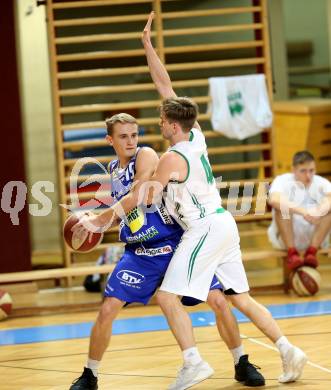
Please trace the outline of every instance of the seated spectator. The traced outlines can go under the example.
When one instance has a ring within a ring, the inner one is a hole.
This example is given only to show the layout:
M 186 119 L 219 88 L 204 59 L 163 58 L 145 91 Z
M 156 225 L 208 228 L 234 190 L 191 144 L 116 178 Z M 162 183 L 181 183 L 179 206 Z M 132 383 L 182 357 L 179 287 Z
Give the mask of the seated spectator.
M 269 192 L 269 203 L 272 207 L 273 216 L 271 225 L 268 229 L 269 240 L 275 248 L 282 249 L 287 249 L 287 266 L 291 271 L 303 265 L 311 266 L 315 268 L 319 265 L 316 255 L 318 248 L 329 246 L 329 237 L 331 226 L 331 185 L 330 181 L 316 174 L 316 166 L 314 157 L 309 151 L 299 151 L 294 155 L 292 163 L 292 173 L 287 173 L 277 176 L 272 183 Z M 304 251 L 303 259 L 300 255 L 299 251 Z

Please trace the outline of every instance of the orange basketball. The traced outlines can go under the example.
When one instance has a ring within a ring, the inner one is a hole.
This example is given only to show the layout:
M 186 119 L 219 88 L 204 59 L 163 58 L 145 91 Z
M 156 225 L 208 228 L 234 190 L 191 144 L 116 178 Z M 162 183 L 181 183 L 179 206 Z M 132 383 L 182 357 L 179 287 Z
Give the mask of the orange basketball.
M 103 238 L 104 234 L 95 232 L 86 231 L 86 234 L 82 237 L 78 237 L 72 230 L 74 225 L 79 222 L 79 218 L 76 214 L 71 214 L 68 218 L 65 223 L 63 229 L 63 233 L 64 239 L 67 245 L 72 249 L 78 252 L 87 252 L 91 251 L 98 246 L 101 242 Z
M 5 291 L 0 289 L 0 320 L 7 318 L 10 313 L 12 309 L 12 299 L 8 292 Z
M 314 268 L 306 266 L 302 266 L 296 270 L 292 275 L 291 280 L 292 289 L 294 290 L 297 295 L 302 296 L 311 296 L 316 294 L 319 290 L 321 282 L 321 277 L 319 272 Z

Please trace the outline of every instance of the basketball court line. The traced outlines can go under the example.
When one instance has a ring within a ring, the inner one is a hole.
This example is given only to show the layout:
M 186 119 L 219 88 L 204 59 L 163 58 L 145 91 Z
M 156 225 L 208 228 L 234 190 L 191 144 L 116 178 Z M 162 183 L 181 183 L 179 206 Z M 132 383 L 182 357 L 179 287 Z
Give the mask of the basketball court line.
M 93 322 L 85 322 L 72 324 L 56 325 L 40 326 L 28 328 L 19 328 L 4 330 L 0 330 L 0 345 L 7 345 L 36 343 L 40 342 L 64 340 L 89 337 Z M 320 301 L 273 305 L 267 306 L 275 319 L 284 319 L 304 317 L 326 315 L 331 314 L 331 299 L 324 301 Z M 160 315 L 155 316 L 137 317 L 132 318 L 115 320 L 113 327 L 113 335 L 168 330 L 169 328 L 166 319 Z M 194 327 L 215 326 L 215 317 L 212 311 L 189 313 Z M 250 320 L 237 310 L 234 309 L 234 313 L 239 323 L 245 323 Z
M 17 362 L 21 361 L 36 360 L 44 359 L 61 358 L 72 357 L 77 356 L 86 355 L 86 350 L 83 352 L 73 353 L 54 355 L 42 355 L 38 356 L 28 357 L 13 359 L 0 360 L 0 366 L 4 363 Z M 121 348 L 114 349 L 114 348 L 105 351 L 105 354 L 110 353 L 116 353 L 138 351 L 152 349 L 177 347 L 177 343 L 170 344 L 163 344 L 144 346 Z M 303 336 L 310 336 L 330 335 L 331 332 L 317 332 L 313 333 L 286 333 L 286 337 Z M 221 339 L 217 338 L 211 340 L 197 341 L 197 344 L 202 345 L 200 344 L 218 343 Z M 261 336 L 254 336 L 254 341 L 255 340 L 267 338 L 263 334 Z M 253 339 L 252 337 L 240 334 L 243 339 Z
M 53 372 L 68 373 L 72 373 L 74 374 L 79 372 L 68 370 L 59 370 L 30 367 L 11 366 L 10 364 L 2 364 L 11 362 L 50 358 L 57 358 L 65 356 L 70 356 L 85 355 L 86 353 L 85 351 L 84 353 L 80 353 L 64 355 L 46 356 L 42 356 L 30 358 L 26 358 L 14 359 L 0 362 L 0 367 L 5 368 L 21 369 L 25 370 Z M 263 347 L 274 351 L 278 353 L 278 349 L 257 339 L 261 338 L 265 338 L 265 336 L 252 337 L 241 334 L 241 338 L 249 341 Z M 162 345 L 158 345 L 143 347 L 128 348 L 106 351 L 108 353 L 125 352 L 129 350 L 137 350 L 154 348 L 158 348 L 173 347 L 178 345 L 175 342 L 174 344 Z M 121 376 L 125 377 L 130 376 L 136 377 L 167 378 L 173 378 L 170 376 L 146 375 L 136 374 L 110 373 L 101 373 L 100 371 L 100 375 L 111 376 Z M 327 368 L 309 361 L 306 363 L 311 366 L 327 373 L 331 374 L 331 370 Z M 199 344 L 213 343 L 220 340 L 216 339 L 218 340 L 213 340 L 198 342 Z M 221 380 L 227 380 L 233 378 L 221 377 L 214 377 L 210 379 Z M 317 336 L 321 333 L 325 334 L 329 334 L 329 332 L 317 332 Z M 305 334 L 298 334 L 299 335 L 308 335 L 310 336 L 315 335 L 313 333 Z M 314 379 L 314 381 L 323 381 L 325 380 L 320 378 L 318 379 Z M 268 380 L 276 380 L 278 379 L 272 378 L 268 378 Z M 306 380 L 312 380 L 312 378 L 306 378 Z M 296 334 L 291 334 L 291 336 L 295 336 Z M 330 379 L 325 379 L 328 381 Z
M 171 379 L 176 377 L 176 373 L 172 376 L 166 375 L 158 375 L 136 374 L 122 373 L 124 372 L 118 373 L 113 373 L 99 372 L 98 374 L 101 376 L 117 376 L 125 378 L 127 377 L 148 378 L 160 378 L 162 379 L 167 378 Z M 64 373 L 77 374 L 81 374 L 81 371 L 64 370 L 48 369 L 44 368 L 26 367 L 15 366 L 5 365 L 0 365 L 0 368 L 7 368 L 27 370 L 31 371 L 52 372 Z M 233 376 L 229 377 L 222 376 L 222 377 L 217 376 L 213 375 L 212 377 L 208 378 L 208 380 L 234 380 Z M 305 378 L 306 381 L 312 380 L 316 382 L 329 382 L 329 379 L 317 378 Z M 271 381 L 277 381 L 277 378 L 266 378 L 266 380 Z
M 264 347 L 271 350 L 278 352 L 278 349 L 275 347 L 254 338 L 249 337 L 242 334 L 241 333 L 241 338 L 245 339 L 251 342 Z M 331 374 L 331 370 L 329 369 L 314 363 L 308 360 L 307 363 L 309 365 Z

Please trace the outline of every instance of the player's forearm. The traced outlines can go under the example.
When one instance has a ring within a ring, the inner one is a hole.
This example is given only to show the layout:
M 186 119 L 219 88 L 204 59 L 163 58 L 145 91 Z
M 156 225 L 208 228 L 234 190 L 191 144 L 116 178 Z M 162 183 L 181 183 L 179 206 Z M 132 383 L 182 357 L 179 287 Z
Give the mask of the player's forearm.
M 155 50 L 150 41 L 143 41 L 147 61 L 152 79 L 159 93 L 163 99 L 177 96 L 173 90 L 171 80 L 167 71 L 165 67 L 158 56 Z
M 307 215 L 307 210 L 306 208 L 300 207 L 295 205 L 290 202 L 289 205 L 289 210 L 291 214 L 295 214 L 303 216 Z
M 271 198 L 268 203 L 270 204 L 270 206 L 282 212 L 287 212 L 291 214 L 296 214 L 304 216 L 307 214 L 307 209 L 304 208 L 299 206 L 285 198 L 277 199 L 273 199 Z
M 321 202 L 316 208 L 317 214 L 320 216 L 324 216 L 330 213 L 331 213 L 331 197 L 329 196 L 327 196 L 323 198 Z
M 108 209 L 102 212 L 99 216 L 99 221 L 103 226 L 107 225 L 111 222 L 111 226 L 115 225 L 118 220 L 123 219 L 128 212 L 137 206 L 138 200 L 136 193 L 131 193 L 131 192 L 124 197 Z

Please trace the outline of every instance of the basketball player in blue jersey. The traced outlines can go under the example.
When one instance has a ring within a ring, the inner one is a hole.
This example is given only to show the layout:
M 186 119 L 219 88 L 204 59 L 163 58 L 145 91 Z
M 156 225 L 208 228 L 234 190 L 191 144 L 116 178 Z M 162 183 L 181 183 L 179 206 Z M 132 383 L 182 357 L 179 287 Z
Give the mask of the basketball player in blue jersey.
M 91 333 L 88 357 L 87 363 L 82 375 L 71 385 L 70 390 L 94 390 L 98 388 L 97 379 L 98 368 L 104 353 L 110 341 L 112 324 L 121 309 L 127 304 L 134 302 L 146 304 L 161 283 L 169 263 L 182 235 L 183 230 L 168 213 L 162 202 L 151 210 L 145 210 L 139 204 L 139 187 L 151 178 L 158 163 L 157 153 L 148 147 L 138 147 L 138 126 L 136 120 L 130 115 L 122 113 L 115 115 L 106 121 L 108 135 L 107 140 L 114 148 L 118 158 L 109 164 L 112 196 L 117 201 L 111 209 L 117 211 L 112 223 L 120 222 L 120 239 L 126 243 L 125 251 L 123 256 L 108 279 L 104 294 L 105 298 Z M 217 326 L 220 334 L 233 355 L 236 366 L 236 379 L 243 382 L 247 385 L 264 385 L 264 379 L 254 366 L 249 363 L 248 358 L 244 353 L 236 320 L 219 290 L 221 286 L 215 277 L 212 282 L 208 299 L 208 303 L 215 312 Z M 96 226 L 103 226 L 105 222 L 105 213 L 109 216 L 109 210 L 97 216 L 93 215 L 87 218 Z M 187 364 L 194 363 L 189 349 L 184 354 L 184 358 Z M 194 304 L 198 301 L 190 301 L 188 297 L 183 297 L 184 303 Z M 85 229 L 83 224 L 77 224 L 76 229 Z

